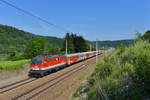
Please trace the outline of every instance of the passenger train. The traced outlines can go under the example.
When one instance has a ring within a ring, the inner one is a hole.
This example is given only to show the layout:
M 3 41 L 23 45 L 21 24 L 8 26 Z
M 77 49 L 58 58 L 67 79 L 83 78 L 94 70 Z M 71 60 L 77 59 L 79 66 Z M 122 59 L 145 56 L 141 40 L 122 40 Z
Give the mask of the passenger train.
M 99 51 L 92 51 L 90 52 L 74 53 L 73 54 L 63 55 L 47 55 L 49 54 L 43 55 L 45 54 L 41 55 L 40 55 L 31 59 L 30 69 L 29 74 L 29 76 L 43 76 L 59 69 L 65 68 L 65 67 L 73 64 L 87 59 L 92 57 L 96 56 L 97 53 L 99 55 L 103 53 Z

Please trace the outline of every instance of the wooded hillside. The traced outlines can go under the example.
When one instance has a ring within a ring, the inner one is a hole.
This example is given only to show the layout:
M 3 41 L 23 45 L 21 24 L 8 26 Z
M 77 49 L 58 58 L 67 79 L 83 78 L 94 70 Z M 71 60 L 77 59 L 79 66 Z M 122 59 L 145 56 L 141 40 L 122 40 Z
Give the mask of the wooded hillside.
M 0 53 L 3 54 L 9 53 L 13 51 L 15 51 L 19 53 L 22 53 L 23 52 L 25 47 L 30 40 L 35 37 L 44 37 L 42 36 L 37 35 L 27 32 L 23 31 L 13 27 L 4 25 L 0 25 Z M 57 46 L 62 47 L 63 39 L 49 36 L 45 37 L 48 38 L 48 42 L 50 43 L 51 47 L 55 47 Z
M 63 47 L 63 43 L 64 39 L 50 36 L 41 36 L 37 35 L 27 32 L 18 29 L 10 26 L 2 25 L 0 23 L 0 54 L 5 54 L 9 53 L 13 51 L 14 53 L 14 51 L 18 53 L 23 53 L 24 49 L 27 44 L 32 38 L 39 37 L 44 37 L 48 38 L 48 42 L 49 42 L 51 48 L 58 47 L 62 48 Z M 123 45 L 128 45 L 133 44 L 133 40 L 120 40 L 116 41 L 99 41 L 98 45 L 99 45 L 100 48 L 106 47 L 105 48 L 111 47 L 115 48 L 120 46 L 121 43 L 125 44 Z M 95 48 L 95 41 L 88 41 L 88 43 L 91 43 L 93 48 Z

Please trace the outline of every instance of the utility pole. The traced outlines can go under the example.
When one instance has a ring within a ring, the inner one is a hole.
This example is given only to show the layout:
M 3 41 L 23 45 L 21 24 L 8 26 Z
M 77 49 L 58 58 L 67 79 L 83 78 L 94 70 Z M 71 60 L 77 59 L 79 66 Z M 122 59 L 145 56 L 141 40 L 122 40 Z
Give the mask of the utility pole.
M 66 57 L 67 55 L 67 38 L 66 40 Z
M 105 55 L 105 47 L 103 45 L 104 57 Z
M 98 43 L 96 39 L 96 65 L 98 62 Z
M 90 51 L 92 51 L 92 45 L 90 43 Z

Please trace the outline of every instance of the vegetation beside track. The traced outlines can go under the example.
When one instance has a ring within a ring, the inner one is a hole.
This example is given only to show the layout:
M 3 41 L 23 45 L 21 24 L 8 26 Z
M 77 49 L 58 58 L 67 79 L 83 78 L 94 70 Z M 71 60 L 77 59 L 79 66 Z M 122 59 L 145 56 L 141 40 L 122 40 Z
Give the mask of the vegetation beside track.
M 150 77 L 149 79 L 150 73 L 150 43 L 147 41 L 142 40 L 138 40 L 133 46 L 127 47 L 122 46 L 114 51 L 113 55 L 106 56 L 103 60 L 98 63 L 95 68 L 91 75 L 87 78 L 88 84 L 88 90 L 86 98 L 88 100 L 145 100 L 150 98 Z M 82 93 L 83 89 L 80 87 L 84 87 L 85 86 L 80 86 L 73 95 L 73 98 L 78 98 L 82 100 Z
M 149 79 L 150 73 L 150 44 L 146 41 L 144 41 L 140 40 L 134 44 L 134 46 L 126 48 L 123 46 L 116 50 L 114 55 L 112 57 L 112 55 L 105 57 L 103 61 L 96 65 L 95 69 L 92 74 L 88 77 L 89 91 L 87 94 L 87 99 L 90 100 L 116 100 L 144 100 L 147 98 L 149 98 L 150 90 L 150 77 Z
M 23 65 L 30 62 L 30 60 L 28 59 L 24 59 L 24 60 L 10 61 L 1 61 L 0 64 L 0 70 L 12 71 L 22 69 L 24 68 Z

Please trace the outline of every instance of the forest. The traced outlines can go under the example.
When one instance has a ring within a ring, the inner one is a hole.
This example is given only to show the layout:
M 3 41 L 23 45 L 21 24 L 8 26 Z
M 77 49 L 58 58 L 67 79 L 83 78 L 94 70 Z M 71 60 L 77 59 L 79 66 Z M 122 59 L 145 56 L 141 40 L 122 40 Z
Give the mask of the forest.
M 26 45 L 27 45 L 29 41 L 36 37 L 42 37 L 47 38 L 49 43 L 51 47 L 55 47 L 57 46 L 62 47 L 63 39 L 55 37 L 49 36 L 44 36 L 46 37 L 37 35 L 27 32 L 23 31 L 13 27 L 4 25 L 0 25 L 0 54 L 10 54 L 12 51 L 15 52 L 19 53 L 23 53 Z

